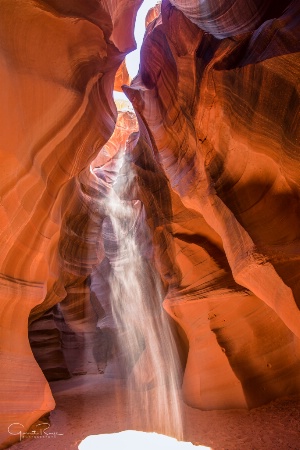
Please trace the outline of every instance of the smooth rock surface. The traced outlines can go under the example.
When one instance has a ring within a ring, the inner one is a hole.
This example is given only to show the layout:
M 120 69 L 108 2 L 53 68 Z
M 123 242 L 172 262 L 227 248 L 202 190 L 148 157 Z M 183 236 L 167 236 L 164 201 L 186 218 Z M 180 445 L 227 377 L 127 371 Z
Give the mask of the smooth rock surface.
M 14 2 L 3 0 L 0 6 L 1 35 L 0 68 L 1 85 L 0 104 L 1 132 L 0 233 L 0 273 L 1 343 L 0 360 L 1 374 L 0 443 L 7 437 L 7 427 L 11 422 L 21 421 L 26 428 L 44 413 L 54 408 L 54 402 L 48 384 L 34 358 L 28 340 L 28 318 L 34 320 L 69 295 L 69 305 L 73 303 L 73 316 L 77 313 L 77 329 L 89 323 L 91 305 L 86 303 L 87 299 L 85 281 L 92 268 L 103 256 L 98 230 L 101 225 L 97 179 L 89 169 L 89 165 L 112 134 L 118 116 L 112 96 L 115 75 L 127 52 L 134 48 L 133 28 L 134 20 L 140 1 L 106 1 L 91 0 L 83 3 L 76 0 L 61 2 L 50 0 L 29 2 L 25 0 Z
M 132 152 L 136 172 L 141 179 L 140 190 L 153 232 L 157 262 L 168 292 L 163 305 L 184 331 L 183 335 L 190 345 L 183 385 L 185 400 L 192 406 L 207 409 L 257 406 L 283 395 L 299 392 L 299 339 L 300 335 L 299 294 L 299 171 L 299 82 L 300 71 L 299 48 L 299 5 L 295 2 L 286 3 L 273 19 L 264 21 L 256 30 L 255 13 L 249 31 L 241 35 L 239 27 L 231 31 L 225 19 L 223 24 L 231 37 L 223 39 L 211 29 L 200 30 L 205 12 L 213 19 L 213 2 L 189 3 L 176 1 L 176 6 L 193 19 L 194 25 L 168 2 L 163 2 L 161 19 L 149 25 L 142 51 L 140 74 L 126 90 L 143 125 L 139 144 Z M 219 2 L 215 12 L 221 15 L 226 2 Z M 257 3 L 258 8 L 265 8 L 268 2 Z M 233 9 L 243 2 L 231 2 Z
M 1 133 L 0 138 L 0 318 L 0 442 L 7 444 L 18 438 L 6 432 L 12 422 L 22 423 L 25 429 L 55 405 L 48 383 L 32 354 L 28 338 L 28 321 L 34 326 L 58 302 L 64 322 L 74 335 L 81 336 L 101 370 L 110 359 L 114 338 L 105 337 L 97 330 L 106 322 L 111 330 L 108 276 L 110 261 L 103 243 L 103 234 L 109 213 L 106 203 L 118 174 L 120 179 L 114 187 L 115 195 L 126 201 L 140 204 L 150 233 L 145 252 L 160 274 L 165 294 L 164 307 L 177 326 L 184 369 L 183 394 L 187 405 L 206 410 L 258 407 L 280 397 L 300 393 L 300 282 L 299 278 L 300 244 L 299 135 L 300 21 L 299 1 L 293 0 L 274 5 L 271 1 L 244 0 L 188 2 L 181 0 L 163 1 L 159 17 L 157 8 L 150 13 L 141 56 L 140 72 L 131 85 L 123 87 L 136 112 L 139 130 L 132 110 L 128 111 L 126 102 L 118 107 L 119 115 L 112 96 L 113 89 L 129 82 L 123 63 L 126 53 L 134 48 L 133 23 L 140 1 L 103 1 L 3 0 L 0 6 L 0 73 L 2 85 L 0 96 Z M 70 370 L 79 373 L 86 368 L 74 364 Z M 143 244 L 144 235 L 136 228 L 136 238 Z M 44 325 L 36 342 L 44 342 Z M 104 351 L 101 346 L 105 340 L 109 343 Z M 93 348 L 99 337 L 99 348 Z

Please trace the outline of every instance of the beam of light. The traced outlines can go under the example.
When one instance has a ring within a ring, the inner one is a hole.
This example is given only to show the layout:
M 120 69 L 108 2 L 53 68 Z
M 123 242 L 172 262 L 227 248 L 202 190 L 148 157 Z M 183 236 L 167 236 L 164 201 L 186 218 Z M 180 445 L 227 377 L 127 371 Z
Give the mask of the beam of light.
M 129 74 L 133 79 L 138 72 L 140 60 L 140 49 L 142 44 L 145 31 L 145 18 L 150 8 L 156 5 L 159 2 L 156 0 L 145 0 L 138 11 L 135 26 L 135 31 L 134 33 L 137 46 L 137 49 L 126 56 L 126 63 Z
M 155 433 L 148 433 L 130 430 L 129 430 L 118 433 L 97 435 L 92 435 L 84 439 L 79 446 L 79 450 L 137 450 L 155 450 L 153 449 L 162 450 L 190 450 L 194 449 L 205 450 L 210 450 L 210 447 L 200 445 L 194 446 L 191 442 L 177 441 L 176 439 L 163 435 Z
M 148 244 L 147 230 L 144 225 L 145 221 L 143 207 L 140 201 L 126 202 L 114 195 L 108 201 L 109 219 L 105 221 L 108 235 L 115 239 L 118 248 L 112 248 L 118 255 L 112 254 L 110 259 L 113 275 L 111 280 L 112 306 L 117 327 L 122 333 L 122 340 L 124 347 L 123 370 L 128 382 L 132 426 L 137 422 L 139 428 L 150 429 L 182 438 L 182 422 L 178 392 L 178 362 L 175 355 L 172 333 L 161 309 L 162 299 L 162 290 L 157 275 L 141 251 L 140 241 L 146 248 Z M 84 439 L 79 446 L 79 450 L 151 450 L 155 449 L 174 450 L 185 450 L 196 448 L 192 443 L 174 439 L 164 434 L 128 430 L 119 433 L 92 435 Z M 145 30 L 145 17 L 150 8 L 156 5 L 158 0 L 145 0 L 138 13 L 135 30 L 135 37 L 138 49 L 127 56 L 126 62 L 130 76 L 134 77 L 139 69 L 140 50 Z M 114 92 L 115 101 L 126 100 L 125 94 Z M 128 185 L 121 186 L 126 192 L 132 181 L 132 174 L 127 171 Z M 210 447 L 196 445 L 199 450 L 210 450 Z
M 147 431 L 156 431 L 181 438 L 183 433 L 180 401 L 179 397 L 180 369 L 176 347 L 168 320 L 162 306 L 164 296 L 161 281 L 151 258 L 152 246 L 151 234 L 146 221 L 146 212 L 140 200 L 125 201 L 121 200 L 134 189 L 135 175 L 124 154 L 124 161 L 122 169 L 118 175 L 111 196 L 107 198 L 107 210 L 109 217 L 105 218 L 103 224 L 104 246 L 111 267 L 110 280 L 110 298 L 114 320 L 118 331 L 118 347 L 121 351 L 122 358 L 119 358 L 120 370 L 127 382 L 130 410 L 129 419 L 131 423 L 129 428 L 138 428 Z

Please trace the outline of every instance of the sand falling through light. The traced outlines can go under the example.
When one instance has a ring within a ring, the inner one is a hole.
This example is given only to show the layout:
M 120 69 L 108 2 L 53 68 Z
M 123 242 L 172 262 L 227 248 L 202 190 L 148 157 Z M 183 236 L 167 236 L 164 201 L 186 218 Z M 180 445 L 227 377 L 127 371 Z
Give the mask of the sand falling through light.
M 181 439 L 183 434 L 179 394 L 180 367 L 174 340 L 166 314 L 162 309 L 163 293 L 159 278 L 151 261 L 152 243 L 146 220 L 144 208 L 140 200 L 126 201 L 120 200 L 118 196 L 113 195 L 108 199 L 110 215 L 103 225 L 103 233 L 107 238 L 105 245 L 111 264 L 112 270 L 110 278 L 112 311 L 118 333 L 118 343 L 121 350 L 120 371 L 127 381 L 129 398 L 130 414 L 132 421 L 130 428 L 137 427 L 145 431 L 155 431 L 170 435 Z M 129 164 L 125 164 L 114 185 L 121 198 L 125 191 L 129 192 L 132 178 Z
M 108 215 L 103 224 L 104 246 L 112 268 L 110 278 L 111 295 L 110 299 L 116 328 L 118 332 L 118 344 L 120 349 L 119 368 L 122 375 L 127 381 L 132 420 L 134 425 L 146 431 L 157 431 L 182 439 L 182 421 L 178 394 L 180 373 L 178 357 L 174 340 L 166 314 L 162 308 L 163 294 L 160 281 L 152 261 L 152 242 L 146 219 L 144 207 L 140 200 L 134 199 L 130 201 L 122 200 L 128 191 L 132 193 L 133 175 L 124 153 L 123 164 L 119 172 L 107 201 Z
M 153 248 L 150 231 L 147 224 L 144 206 L 139 199 L 126 200 L 129 191 L 134 198 L 134 177 L 127 159 L 125 149 L 118 154 L 119 164 L 114 179 L 110 178 L 110 193 L 106 199 L 106 217 L 103 222 L 102 231 L 106 257 L 110 262 L 111 272 L 109 277 L 110 291 L 110 300 L 115 331 L 117 329 L 117 345 L 118 349 L 117 368 L 118 376 L 125 381 L 127 389 L 128 405 L 127 430 L 143 430 L 136 433 L 132 431 L 108 435 L 90 436 L 83 441 L 79 448 L 84 449 L 99 448 L 103 449 L 124 448 L 149 448 L 154 448 L 160 438 L 160 448 L 174 448 L 183 437 L 180 391 L 181 368 L 174 338 L 167 315 L 162 306 L 164 295 L 160 279 L 153 263 Z
M 145 450 L 152 448 L 163 449 L 189 448 L 194 447 L 191 443 L 183 442 L 183 431 L 179 393 L 180 389 L 181 368 L 174 339 L 167 316 L 162 306 L 164 296 L 160 279 L 152 262 L 152 245 L 150 232 L 146 220 L 146 214 L 143 205 L 139 199 L 125 200 L 127 192 L 132 192 L 133 182 L 133 174 L 126 160 L 125 149 L 120 149 L 118 156 L 118 170 L 114 180 L 110 179 L 111 193 L 106 200 L 107 215 L 102 228 L 105 251 L 111 265 L 110 284 L 110 300 L 115 329 L 117 330 L 119 376 L 126 380 L 129 410 L 127 425 L 129 431 L 87 437 L 79 446 L 79 450 L 102 449 L 124 449 L 141 448 Z

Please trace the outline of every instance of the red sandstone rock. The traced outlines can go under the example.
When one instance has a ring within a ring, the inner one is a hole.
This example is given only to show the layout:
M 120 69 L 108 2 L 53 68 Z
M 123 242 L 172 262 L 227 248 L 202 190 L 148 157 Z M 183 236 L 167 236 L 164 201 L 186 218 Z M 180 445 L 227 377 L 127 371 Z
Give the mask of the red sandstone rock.
M 299 173 L 297 167 L 299 148 L 299 43 L 300 29 L 296 2 L 292 2 L 283 14 L 263 24 L 255 32 L 219 41 L 212 34 L 221 37 L 219 33 L 204 27 L 208 34 L 189 22 L 181 13 L 165 2 L 162 9 L 162 19 L 149 29 L 142 50 L 142 62 L 139 76 L 126 91 L 149 134 L 146 147 L 152 147 L 143 163 L 149 166 L 149 158 L 157 169 L 143 181 L 144 203 L 153 205 L 152 192 L 156 192 L 157 221 L 153 220 L 153 211 L 148 210 L 160 270 L 168 290 L 164 306 L 185 332 L 189 343 L 189 352 L 183 386 L 186 401 L 193 406 L 205 409 L 257 406 L 279 396 L 300 392 L 299 349 L 300 326 L 299 301 Z M 196 22 L 201 27 L 202 13 L 196 9 L 190 14 L 198 14 Z M 184 13 L 193 4 L 182 2 Z M 140 157 L 136 169 L 142 178 Z M 227 34 L 238 34 L 242 31 L 238 27 Z M 249 30 L 258 24 L 254 20 Z
M 41 318 L 32 323 L 29 329 L 29 339 L 32 351 L 47 380 L 51 381 L 70 378 L 70 373 L 65 360 L 61 346 L 62 338 L 61 334 L 56 325 L 53 315 L 53 309 L 44 314 Z
M 114 85 L 114 90 L 118 92 L 123 92 L 122 89 L 122 85 L 127 84 L 125 85 L 129 85 L 131 83 L 131 79 L 128 72 L 125 60 L 124 60 L 120 66 L 116 74 Z
M 120 159 L 120 154 L 124 151 L 126 146 L 126 142 L 129 137 L 131 133 L 138 131 L 137 119 L 135 114 L 130 107 L 130 101 L 118 100 L 116 102 L 118 110 L 118 116 L 114 132 L 110 139 L 103 147 L 101 151 L 93 161 L 91 165 L 94 168 L 101 167 L 113 159 L 115 159 L 116 166 L 119 170 L 119 165 L 121 165 L 116 162 Z M 132 110 L 128 110 L 129 107 Z
M 46 0 L 12 2 L 3 0 L 0 7 L 1 35 L 1 54 L 0 73 L 2 86 L 0 104 L 1 130 L 1 170 L 0 257 L 1 353 L 0 370 L 1 386 L 0 441 L 18 438 L 8 435 L 7 428 L 11 422 L 20 422 L 26 428 L 45 412 L 53 409 L 54 403 L 48 384 L 33 357 L 27 337 L 27 325 L 30 312 L 34 307 L 33 320 L 69 294 L 81 276 L 83 281 L 94 266 L 102 259 L 101 242 L 98 235 L 99 223 L 99 193 L 97 179 L 89 169 L 89 165 L 112 134 L 117 114 L 112 95 L 115 74 L 127 51 L 134 48 L 133 25 L 139 2 L 91 0 L 87 2 Z M 77 312 L 84 308 L 86 296 L 78 296 Z
M 278 5 L 270 0 L 252 0 L 248 1 L 240 0 L 202 0 L 201 2 L 194 0 L 187 2 L 184 0 L 172 0 L 169 2 L 181 11 L 194 23 L 201 29 L 220 39 L 231 36 L 235 36 L 244 33 L 255 30 L 265 21 L 269 19 L 277 18 L 291 2 L 289 0 L 283 1 Z
M 145 21 L 145 27 L 146 29 L 148 25 L 160 15 L 161 9 L 161 2 L 158 0 L 157 4 L 149 10 L 146 16 Z
M 134 175 L 134 186 L 119 186 L 117 193 L 127 200 L 141 200 L 147 213 L 147 222 L 152 233 L 154 258 L 166 291 L 165 308 L 178 325 L 179 333 L 189 349 L 183 384 L 184 399 L 192 406 L 207 409 L 257 406 L 275 398 L 300 391 L 299 204 L 299 7 L 297 1 L 285 2 L 275 10 L 269 1 L 191 2 L 175 1 L 162 3 L 162 16 L 149 24 L 142 52 L 140 73 L 130 88 L 125 88 L 138 115 L 141 138 L 122 131 L 123 122 L 135 126 L 135 120 L 131 113 L 120 113 L 113 140 L 107 142 L 114 129 L 117 113 L 112 97 L 115 74 L 127 51 L 133 47 L 133 21 L 139 2 L 90 1 L 86 2 L 49 0 L 33 2 L 4 0 L 1 5 L 1 80 L 4 87 L 0 95 L 1 135 L 0 294 L 1 316 L 0 407 L 1 441 L 8 441 L 7 426 L 16 420 L 26 427 L 55 406 L 49 387 L 33 357 L 27 336 L 27 320 L 33 322 L 60 301 L 65 323 L 76 333 L 94 333 L 101 314 L 93 309 L 87 277 L 93 270 L 97 275 L 91 288 L 109 294 L 105 279 L 98 280 L 99 268 L 106 270 L 107 258 L 101 237 L 106 197 L 111 190 L 111 182 L 119 169 L 118 150 L 127 146 L 127 157 L 121 172 L 129 165 Z M 109 306 L 103 302 L 102 307 L 109 317 Z

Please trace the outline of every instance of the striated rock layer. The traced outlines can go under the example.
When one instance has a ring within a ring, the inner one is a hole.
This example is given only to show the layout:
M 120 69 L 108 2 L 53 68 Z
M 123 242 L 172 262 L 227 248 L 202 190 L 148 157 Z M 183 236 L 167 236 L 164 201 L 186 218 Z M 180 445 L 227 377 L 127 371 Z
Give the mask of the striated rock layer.
M 188 352 L 183 381 L 184 399 L 190 405 L 204 409 L 254 407 L 281 396 L 300 392 L 300 289 L 299 274 L 300 246 L 299 137 L 300 15 L 298 0 L 285 1 L 275 8 L 271 1 L 245 0 L 187 2 L 179 0 L 165 1 L 148 15 L 139 75 L 124 89 L 131 100 L 138 118 L 139 132 L 128 139 L 128 128 L 136 132 L 136 118 L 121 105 L 116 129 L 117 111 L 112 96 L 116 71 L 116 89 L 129 80 L 123 61 L 126 53 L 134 47 L 133 22 L 140 1 L 58 0 L 2 0 L 0 7 L 0 70 L 2 85 L 1 95 L 0 260 L 0 448 L 17 439 L 6 431 L 12 422 L 22 423 L 25 431 L 36 419 L 55 407 L 52 395 L 42 371 L 53 376 L 85 372 L 84 349 L 86 343 L 101 372 L 116 351 L 109 299 L 109 258 L 102 241 L 102 226 L 108 216 L 105 200 L 118 173 L 121 177 L 114 194 L 126 200 L 140 200 L 152 237 L 153 247 L 149 252 L 160 274 L 166 295 L 164 307 L 177 324 L 183 346 Z M 35 362 L 28 338 L 28 319 L 30 323 L 32 348 L 41 367 Z M 127 154 L 122 168 L 120 156 L 126 146 Z
M 0 383 L 0 442 L 16 440 L 19 436 L 8 436 L 8 425 L 14 422 L 22 423 L 24 430 L 40 416 L 54 407 L 54 402 L 48 385 L 32 354 L 28 339 L 28 318 L 35 320 L 57 303 L 67 296 L 68 301 L 64 308 L 73 328 L 78 332 L 96 328 L 89 296 L 89 289 L 85 281 L 92 268 L 103 256 L 99 228 L 101 224 L 98 181 L 88 166 L 109 138 L 114 129 L 117 113 L 112 96 L 115 74 L 126 53 L 134 48 L 133 23 L 140 1 L 90 0 L 86 2 L 71 0 L 60 2 L 53 0 L 18 1 L 2 0 L 0 7 L 1 34 L 0 59 L 1 93 L 0 106 L 1 127 L 0 228 L 0 321 Z
M 54 315 L 53 309 L 52 309 L 44 313 L 42 317 L 32 323 L 29 329 L 29 340 L 33 354 L 48 381 L 53 381 L 61 379 L 67 379 L 71 376 L 66 363 L 61 346 L 62 336 L 56 325 Z
M 256 12 L 249 21 L 242 13 L 247 2 L 232 1 L 232 16 L 227 2 L 189 2 L 171 1 L 177 8 L 163 1 L 161 18 L 149 25 L 142 49 L 140 74 L 125 91 L 133 103 L 141 125 L 141 137 L 137 148 L 133 150 L 133 163 L 141 181 L 140 186 L 153 232 L 157 263 L 168 291 L 164 306 L 185 333 L 189 349 L 183 384 L 184 398 L 191 406 L 207 409 L 257 406 L 283 395 L 300 392 L 300 369 L 299 258 L 300 252 L 299 129 L 300 23 L 298 1 L 286 2 L 272 15 L 268 2 L 257 2 Z

